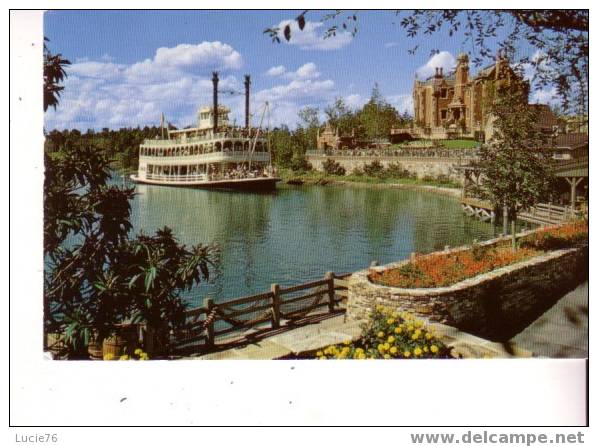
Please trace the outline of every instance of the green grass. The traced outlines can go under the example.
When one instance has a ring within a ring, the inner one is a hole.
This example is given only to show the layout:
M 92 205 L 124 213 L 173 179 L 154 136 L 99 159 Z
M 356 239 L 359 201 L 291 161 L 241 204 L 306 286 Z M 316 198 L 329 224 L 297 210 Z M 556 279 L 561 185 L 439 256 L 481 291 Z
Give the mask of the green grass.
M 457 139 L 453 140 L 442 140 L 441 142 L 444 147 L 451 149 L 465 149 L 474 148 L 478 146 L 479 142 L 474 140 Z

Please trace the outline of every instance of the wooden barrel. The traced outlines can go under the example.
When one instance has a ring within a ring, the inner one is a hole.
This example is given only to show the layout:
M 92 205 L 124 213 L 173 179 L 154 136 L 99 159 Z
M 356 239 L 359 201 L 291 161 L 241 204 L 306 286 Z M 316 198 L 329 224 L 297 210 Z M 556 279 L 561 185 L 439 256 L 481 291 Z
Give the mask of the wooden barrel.
M 103 358 L 103 349 L 102 345 L 98 342 L 91 342 L 88 346 L 89 359 L 94 360 L 102 360 Z
M 116 359 L 123 355 L 127 355 L 132 356 L 134 352 L 139 346 L 139 341 L 137 329 L 137 326 L 133 325 L 129 325 L 120 327 L 118 333 L 103 340 L 103 356 L 110 354 Z

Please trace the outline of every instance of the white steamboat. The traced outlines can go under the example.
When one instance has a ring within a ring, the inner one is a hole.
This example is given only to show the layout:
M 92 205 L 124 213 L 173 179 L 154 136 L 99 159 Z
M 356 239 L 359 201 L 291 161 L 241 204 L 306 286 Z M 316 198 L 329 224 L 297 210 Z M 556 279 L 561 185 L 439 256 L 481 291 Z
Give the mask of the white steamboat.
M 250 77 L 245 75 L 245 127 L 230 125 L 229 118 L 230 109 L 218 104 L 218 75 L 215 71 L 213 75 L 213 107 L 206 106 L 199 109 L 197 126 L 180 130 L 165 129 L 163 116 L 161 122 L 162 133 L 160 138 L 146 140 L 140 145 L 138 174 L 130 176 L 134 182 L 156 185 L 247 190 L 273 190 L 280 179 L 276 177 L 272 164 L 267 135 L 261 129 L 268 104 L 264 106 L 259 127 L 250 128 L 249 101 Z

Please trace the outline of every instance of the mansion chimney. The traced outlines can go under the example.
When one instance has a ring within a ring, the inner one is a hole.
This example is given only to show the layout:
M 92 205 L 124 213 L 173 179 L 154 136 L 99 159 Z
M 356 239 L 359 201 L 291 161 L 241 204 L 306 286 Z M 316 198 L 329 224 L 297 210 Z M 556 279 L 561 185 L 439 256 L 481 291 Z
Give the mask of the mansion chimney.
M 245 79 L 244 83 L 245 87 L 245 128 L 249 130 L 250 122 L 250 86 L 251 82 L 250 77 L 249 75 L 245 75 Z
M 214 70 L 212 79 L 213 85 L 213 133 L 216 134 L 218 127 L 218 81 L 219 83 L 218 73 Z

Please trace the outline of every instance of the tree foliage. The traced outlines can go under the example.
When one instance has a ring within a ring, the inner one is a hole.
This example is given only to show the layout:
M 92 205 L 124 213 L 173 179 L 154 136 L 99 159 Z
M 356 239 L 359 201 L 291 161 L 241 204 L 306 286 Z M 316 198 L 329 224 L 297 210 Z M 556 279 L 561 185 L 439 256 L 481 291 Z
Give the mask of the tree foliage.
M 518 213 L 523 209 L 528 208 L 549 197 L 554 184 L 554 178 L 550 170 L 548 159 L 549 155 L 544 149 L 547 140 L 537 127 L 537 109 L 528 105 L 526 96 L 517 84 L 497 86 L 495 100 L 492 106 L 492 115 L 494 132 L 487 144 L 480 148 L 480 159 L 477 166 L 483 173 L 477 192 L 480 196 L 489 200 L 499 209 L 506 207 L 511 221 L 515 221 Z
M 44 79 L 43 96 L 44 112 L 50 107 L 56 108 L 61 92 L 65 88 L 60 84 L 67 75 L 65 71 L 64 67 L 72 63 L 68 60 L 63 58 L 61 53 L 52 54 L 45 43 L 49 40 L 44 37 L 43 58 L 43 73 Z
M 149 328 L 170 330 L 183 325 L 186 305 L 180 293 L 209 278 L 218 261 L 218 248 L 214 245 L 197 245 L 190 248 L 179 244 L 169 228 L 165 227 L 150 236 L 143 234 L 131 236 L 130 203 L 135 191 L 110 184 L 112 158 L 107 154 L 114 146 L 103 147 L 98 145 L 97 134 L 89 130 L 85 137 L 77 130 L 69 132 L 51 132 L 48 138 L 51 151 L 46 145 L 44 191 L 44 335 L 51 333 L 63 334 L 71 355 L 84 356 L 86 347 L 92 340 L 98 342 L 116 332 L 121 323 L 145 323 Z M 44 91 L 54 92 L 47 104 L 56 107 L 61 89 L 55 85 L 63 74 L 44 75 Z M 44 62 L 51 60 L 45 51 Z M 52 60 L 62 60 L 59 54 Z M 105 128 L 101 134 L 111 134 Z
M 588 97 L 589 65 L 589 10 L 452 10 L 394 10 L 395 21 L 409 38 L 444 33 L 451 38 L 459 33 L 463 36 L 462 47 L 472 48 L 472 61 L 477 67 L 494 58 L 496 42 L 514 62 L 534 68 L 532 83 L 539 89 L 548 86 L 555 86 L 564 108 L 577 113 L 586 114 Z M 340 30 L 350 31 L 353 36 L 357 33 L 357 12 L 336 11 L 322 15 L 318 21 L 329 24 L 324 39 L 333 36 Z M 529 54 L 515 59 L 518 45 L 522 40 L 536 50 L 533 55 Z M 276 42 L 281 42 L 279 28 L 269 28 L 264 31 Z M 293 38 L 290 26 L 286 25 L 282 31 L 287 41 Z M 308 10 L 295 19 L 304 24 Z M 416 45 L 408 51 L 413 55 L 420 47 Z

